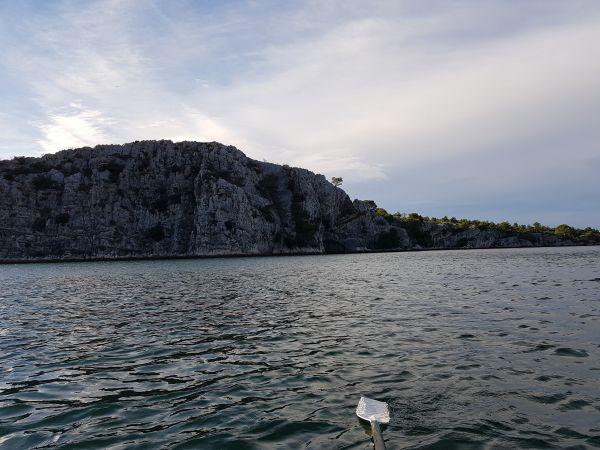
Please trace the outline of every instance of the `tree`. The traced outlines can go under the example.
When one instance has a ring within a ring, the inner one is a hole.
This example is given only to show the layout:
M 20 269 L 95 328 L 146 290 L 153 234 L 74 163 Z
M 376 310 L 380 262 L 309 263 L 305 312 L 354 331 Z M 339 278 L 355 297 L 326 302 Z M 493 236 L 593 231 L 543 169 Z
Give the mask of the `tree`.
M 562 224 L 555 227 L 554 232 L 557 235 L 564 238 L 570 239 L 575 237 L 575 232 L 576 230 L 572 227 L 568 225 L 564 224 Z
M 335 187 L 339 187 L 343 182 L 343 178 L 341 177 L 333 177 L 331 178 L 331 182 Z

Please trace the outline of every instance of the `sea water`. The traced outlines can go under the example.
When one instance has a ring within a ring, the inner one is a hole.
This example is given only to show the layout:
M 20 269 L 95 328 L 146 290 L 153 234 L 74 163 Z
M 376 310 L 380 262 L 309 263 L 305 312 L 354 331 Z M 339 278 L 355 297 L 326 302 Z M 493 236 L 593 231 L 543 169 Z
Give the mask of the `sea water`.
M 0 265 L 0 448 L 141 449 L 370 449 L 372 443 L 353 413 L 362 394 L 390 404 L 391 423 L 382 431 L 389 449 L 600 448 L 600 247 L 565 248 L 481 250 L 282 257 L 233 258 L 14 265 Z

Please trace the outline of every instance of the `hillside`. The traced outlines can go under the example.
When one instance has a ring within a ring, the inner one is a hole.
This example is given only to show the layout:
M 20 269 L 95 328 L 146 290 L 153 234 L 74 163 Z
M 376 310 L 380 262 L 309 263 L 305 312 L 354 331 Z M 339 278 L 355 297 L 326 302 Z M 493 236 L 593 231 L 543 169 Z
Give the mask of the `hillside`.
M 0 162 L 0 260 L 5 262 L 45 260 L 212 256 L 217 255 L 261 255 L 307 253 L 352 252 L 387 249 L 444 248 L 589 244 L 598 242 L 593 239 L 573 239 L 551 233 L 531 233 L 524 235 L 472 227 L 461 231 L 453 223 L 440 223 L 430 220 L 413 220 L 381 213 L 374 202 L 351 200 L 342 189 L 335 187 L 322 176 L 303 169 L 262 162 L 248 158 L 236 148 L 215 143 L 156 141 L 142 141 L 121 145 L 103 145 L 63 151 L 38 158 L 21 157 Z

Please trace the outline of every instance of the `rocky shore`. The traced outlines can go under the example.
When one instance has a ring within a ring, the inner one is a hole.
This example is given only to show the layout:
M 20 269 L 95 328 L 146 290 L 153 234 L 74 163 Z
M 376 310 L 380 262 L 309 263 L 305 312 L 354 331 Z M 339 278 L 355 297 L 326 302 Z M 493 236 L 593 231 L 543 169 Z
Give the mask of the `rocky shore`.
M 567 239 L 548 233 L 510 234 L 473 227 L 462 231 L 452 224 L 380 215 L 373 201 L 351 200 L 343 190 L 333 186 L 325 177 L 303 169 L 253 160 L 234 147 L 215 143 L 163 141 L 142 141 L 121 145 L 104 145 L 67 150 L 37 158 L 22 157 L 0 162 L 0 258 L 2 262 L 246 255 L 309 254 L 433 248 L 475 248 L 598 244 L 594 239 Z

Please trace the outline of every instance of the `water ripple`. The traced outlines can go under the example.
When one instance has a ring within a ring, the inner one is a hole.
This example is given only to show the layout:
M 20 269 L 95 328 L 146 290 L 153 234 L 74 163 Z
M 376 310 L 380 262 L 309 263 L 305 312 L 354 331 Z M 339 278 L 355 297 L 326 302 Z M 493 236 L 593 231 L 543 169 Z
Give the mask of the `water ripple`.
M 1 266 L 0 276 L 0 449 L 50 448 L 281 449 L 315 448 L 370 449 L 368 437 L 353 412 L 362 393 L 390 402 L 392 421 L 383 433 L 390 449 L 600 448 L 600 333 L 600 250 L 596 248 L 569 248 L 405 253 L 327 256 Z

